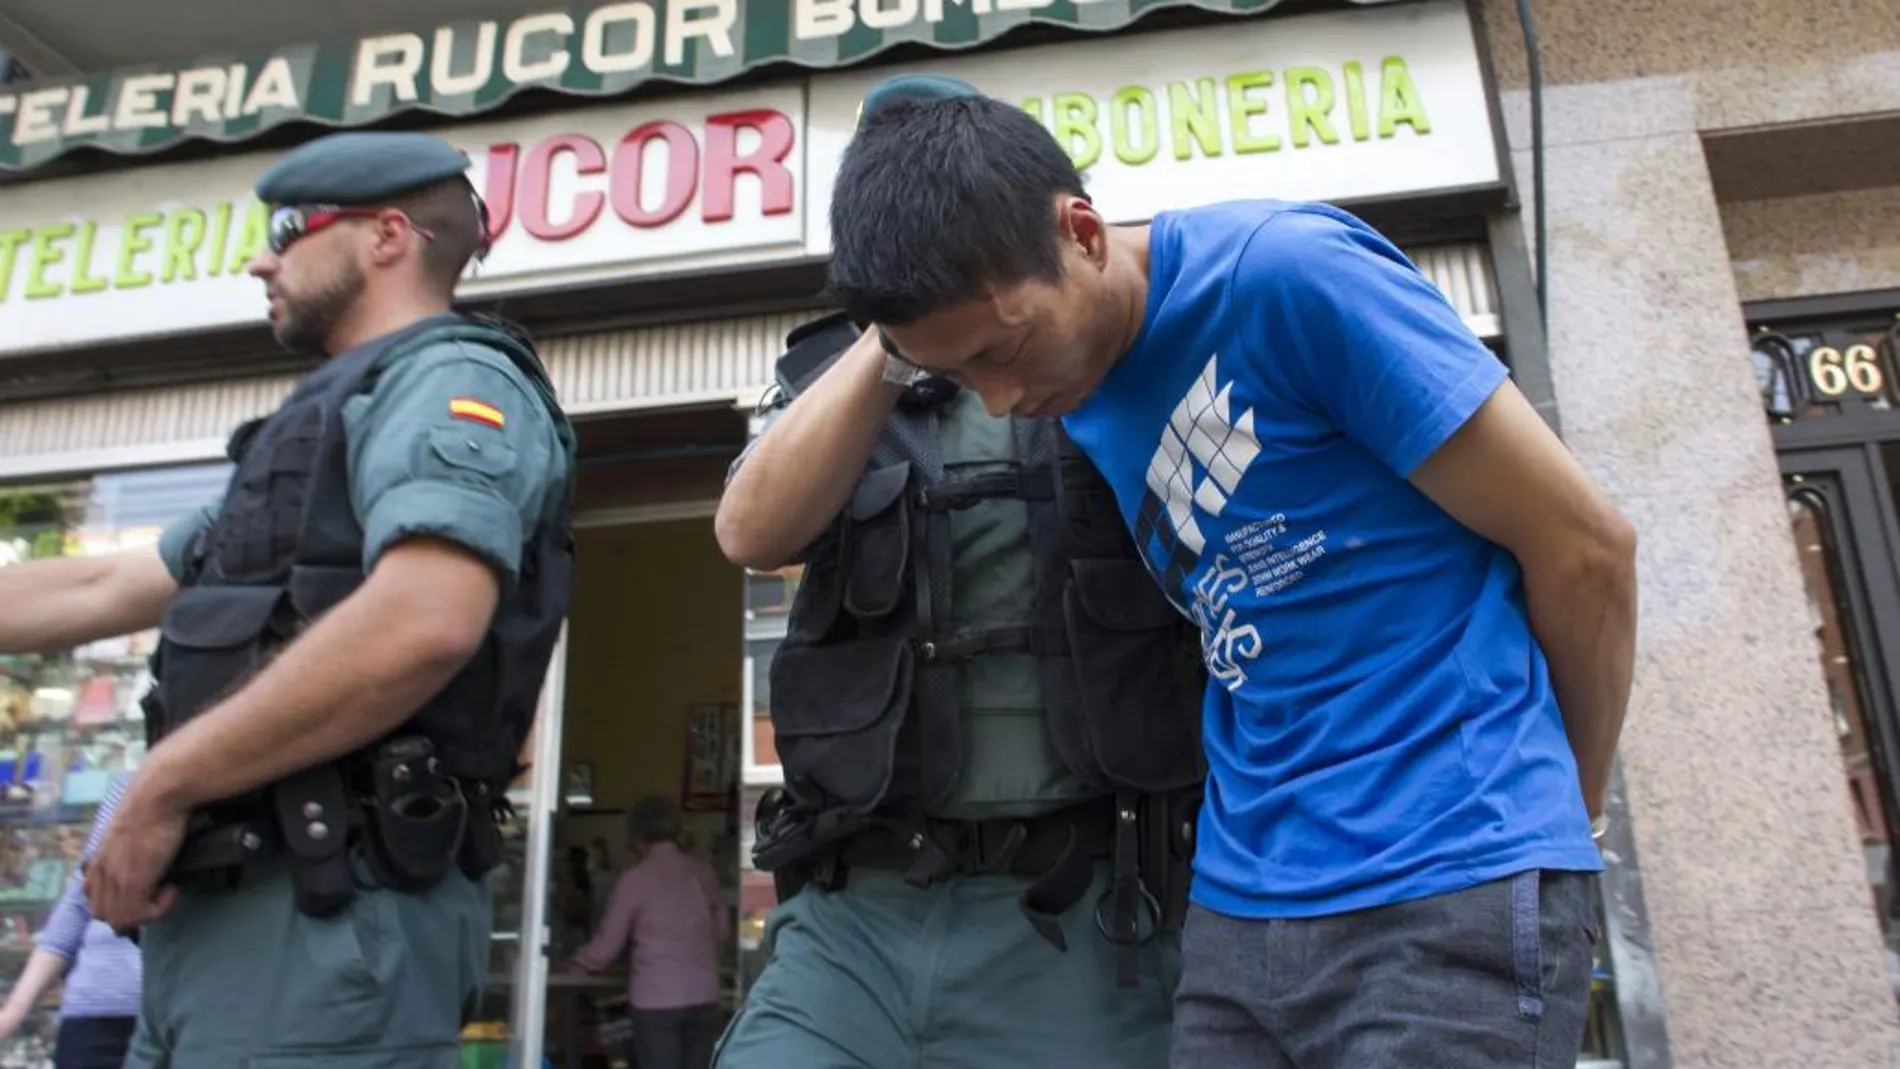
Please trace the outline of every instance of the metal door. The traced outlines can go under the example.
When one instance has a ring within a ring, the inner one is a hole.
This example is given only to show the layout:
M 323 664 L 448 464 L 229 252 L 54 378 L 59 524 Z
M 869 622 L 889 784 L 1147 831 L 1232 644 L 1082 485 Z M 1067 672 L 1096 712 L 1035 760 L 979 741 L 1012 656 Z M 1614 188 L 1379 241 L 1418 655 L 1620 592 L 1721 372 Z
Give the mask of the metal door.
M 1782 452 L 1780 459 L 1793 529 L 1835 728 L 1841 745 L 1849 799 L 1861 840 L 1868 878 L 1889 950 L 1900 951 L 1900 881 L 1893 850 L 1896 824 L 1895 755 L 1900 752 L 1900 722 L 1896 722 L 1896 683 L 1900 681 L 1900 516 L 1894 508 L 1895 445 L 1872 441 L 1852 446 Z

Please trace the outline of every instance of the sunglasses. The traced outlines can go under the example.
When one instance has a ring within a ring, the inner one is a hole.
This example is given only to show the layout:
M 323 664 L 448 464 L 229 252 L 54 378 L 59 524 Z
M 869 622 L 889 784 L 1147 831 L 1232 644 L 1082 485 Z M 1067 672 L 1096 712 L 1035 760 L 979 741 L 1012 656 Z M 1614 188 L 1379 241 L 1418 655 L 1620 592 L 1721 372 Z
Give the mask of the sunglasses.
M 309 205 L 305 206 L 285 206 L 277 208 L 271 214 L 268 231 L 268 246 L 274 254 L 281 255 L 299 240 L 347 218 L 376 218 L 388 209 L 347 207 L 332 205 Z M 411 227 L 426 240 L 434 241 L 434 233 L 409 219 Z

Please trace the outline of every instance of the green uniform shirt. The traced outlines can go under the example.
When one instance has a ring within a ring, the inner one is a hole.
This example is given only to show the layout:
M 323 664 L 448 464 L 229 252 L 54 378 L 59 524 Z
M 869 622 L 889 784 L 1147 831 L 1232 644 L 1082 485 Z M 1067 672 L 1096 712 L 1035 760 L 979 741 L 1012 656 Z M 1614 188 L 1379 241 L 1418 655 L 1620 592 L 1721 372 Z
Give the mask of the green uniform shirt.
M 956 795 L 937 817 L 964 820 L 1028 816 L 1062 807 L 1093 793 L 1065 765 L 1052 742 L 1043 710 L 1037 658 L 1024 651 L 975 657 L 960 674 L 960 695 L 965 727 L 962 775 Z M 951 513 L 952 565 L 952 626 L 959 628 L 1021 625 L 1033 623 L 1035 570 L 1026 503 L 1016 500 L 990 500 Z M 1009 467 L 1016 458 L 1011 420 L 989 416 L 975 392 L 963 389 L 940 410 L 939 449 L 945 471 L 972 474 Z M 761 416 L 767 428 L 787 403 L 782 395 Z
M 569 476 L 569 458 L 551 414 L 532 381 L 502 352 L 468 341 L 446 341 L 401 355 L 370 388 L 344 406 L 352 503 L 365 533 L 363 568 L 371 570 L 384 551 L 406 537 L 426 535 L 454 542 L 485 559 L 506 583 L 516 576 L 525 539 L 552 507 Z M 171 525 L 160 538 L 159 553 L 175 579 L 182 576 L 190 543 L 215 518 L 221 503 L 214 501 Z M 502 413 L 502 426 L 452 417 L 450 401 L 459 397 L 476 400 Z

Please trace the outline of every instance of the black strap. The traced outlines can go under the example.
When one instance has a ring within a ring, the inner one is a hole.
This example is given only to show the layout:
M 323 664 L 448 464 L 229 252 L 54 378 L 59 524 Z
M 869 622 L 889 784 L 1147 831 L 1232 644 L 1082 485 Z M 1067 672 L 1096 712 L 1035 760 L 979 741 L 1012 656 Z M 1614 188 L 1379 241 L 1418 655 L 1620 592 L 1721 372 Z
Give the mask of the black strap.
M 913 833 L 909 845 L 911 860 L 904 870 L 904 880 L 915 888 L 924 889 L 960 870 L 959 859 L 932 835 Z
M 919 770 L 919 803 L 925 807 L 936 807 L 953 796 L 962 775 L 964 745 L 960 690 L 961 669 L 957 662 L 927 659 L 916 665 L 914 725 L 899 744 L 911 747 L 911 760 Z M 911 623 L 919 640 L 954 631 L 953 540 L 948 512 L 913 509 L 912 560 L 916 612 Z M 924 485 L 939 485 L 945 478 L 941 449 L 942 413 L 934 411 L 893 412 L 888 426 L 901 441 Z
M 1033 502 L 1053 501 L 1056 489 L 1056 478 L 1046 465 L 970 474 L 946 475 L 935 484 L 926 486 L 919 496 L 923 509 L 935 512 L 962 510 L 988 500 L 1019 500 Z
M 1060 917 L 1083 899 L 1093 881 L 1093 858 L 1083 850 L 1073 824 L 1067 827 L 1067 843 L 1055 862 L 1019 896 L 1019 907 L 1035 931 L 1059 951 L 1066 952 L 1067 944 Z
M 777 385 L 789 396 L 795 397 L 819 378 L 858 338 L 861 332 L 844 312 L 835 312 L 795 328 L 786 338 L 787 351 L 781 356 L 775 367 Z
M 1059 656 L 1067 653 L 1068 641 L 1065 633 L 1027 626 L 998 626 L 986 628 L 968 628 L 927 640 L 930 647 L 926 654 L 932 661 L 961 661 L 1000 652 L 1025 652 L 1040 656 Z
M 1105 901 L 1107 916 L 1097 918 L 1104 928 L 1104 934 L 1117 947 L 1116 960 L 1117 978 L 1119 986 L 1132 986 L 1138 982 L 1140 937 L 1138 912 L 1141 907 L 1140 849 L 1137 798 L 1129 794 L 1117 794 L 1116 799 L 1116 819 L 1113 849 L 1111 855 L 1111 880 Z
M 182 587 L 195 586 L 202 576 L 210 552 L 210 537 L 214 524 L 208 524 L 198 528 L 189 542 L 184 559 L 184 567 L 178 584 Z
M 1050 497 L 1028 500 L 1025 505 L 1033 574 L 1034 620 L 1045 638 L 1038 672 L 1046 707 L 1079 706 L 1078 682 L 1070 655 L 1064 599 L 1068 584 L 1068 534 L 1061 505 L 1059 424 L 1044 419 L 1017 419 L 1012 421 L 1019 464 L 1022 468 L 1047 474 L 1053 487 Z M 1064 753 L 1065 762 L 1075 765 L 1090 759 L 1086 754 Z

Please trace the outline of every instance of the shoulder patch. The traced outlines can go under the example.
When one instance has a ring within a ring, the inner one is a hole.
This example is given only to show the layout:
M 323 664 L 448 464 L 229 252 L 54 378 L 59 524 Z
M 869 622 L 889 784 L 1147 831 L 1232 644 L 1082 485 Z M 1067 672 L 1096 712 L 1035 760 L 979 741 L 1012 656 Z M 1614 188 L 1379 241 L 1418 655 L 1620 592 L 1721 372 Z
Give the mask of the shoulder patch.
M 453 398 L 449 401 L 449 413 L 452 419 L 469 421 L 484 424 L 500 430 L 505 424 L 505 416 L 499 408 L 473 397 L 462 396 Z

